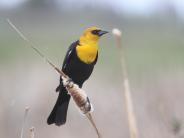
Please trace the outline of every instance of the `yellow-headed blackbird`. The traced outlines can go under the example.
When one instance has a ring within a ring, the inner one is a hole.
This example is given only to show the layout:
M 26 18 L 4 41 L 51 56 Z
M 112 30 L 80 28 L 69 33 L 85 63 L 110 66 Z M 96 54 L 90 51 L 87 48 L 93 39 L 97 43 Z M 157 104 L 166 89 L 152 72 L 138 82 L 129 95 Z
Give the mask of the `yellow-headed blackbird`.
M 97 61 L 98 57 L 98 41 L 99 39 L 102 35 L 107 33 L 107 31 L 103 31 L 100 29 L 96 27 L 90 27 L 84 31 L 79 40 L 71 44 L 68 50 L 63 63 L 62 70 L 63 72 L 71 78 L 74 83 L 78 84 L 80 88 L 81 88 L 83 84 L 90 76 Z M 56 89 L 56 91 L 59 91 L 59 95 L 56 103 L 49 117 L 48 118 L 47 122 L 49 125 L 54 123 L 59 126 L 65 123 L 67 114 L 68 106 L 70 98 L 70 96 L 67 92 L 67 91 L 63 85 L 62 80 L 62 78 L 60 78 L 60 84 Z

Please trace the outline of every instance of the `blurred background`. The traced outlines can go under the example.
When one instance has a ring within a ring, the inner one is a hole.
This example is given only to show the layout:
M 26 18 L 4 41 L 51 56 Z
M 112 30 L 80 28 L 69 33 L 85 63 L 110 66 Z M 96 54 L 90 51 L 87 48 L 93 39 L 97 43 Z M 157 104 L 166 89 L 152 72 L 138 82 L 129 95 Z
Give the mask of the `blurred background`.
M 183 122 L 184 120 L 184 84 L 184 61 L 184 2 L 180 0 L 112 0 L 24 0 L 0 0 L 0 138 L 19 138 L 22 125 L 25 107 L 29 105 L 30 109 L 25 127 L 24 137 L 29 137 L 30 133 L 28 129 L 34 125 L 36 133 L 35 138 L 56 138 L 60 137 L 65 138 L 95 138 L 96 134 L 87 119 L 79 113 L 73 101 L 71 101 L 68 113 L 68 118 L 67 122 L 64 126 L 58 127 L 54 125 L 48 126 L 46 121 L 55 103 L 58 94 L 54 92 L 59 82 L 59 75 L 47 64 L 31 49 L 27 45 L 7 23 L 5 19 L 8 18 L 32 41 L 36 43 L 38 48 L 55 64 L 60 67 L 68 47 L 73 41 L 77 40 L 84 29 L 90 26 L 97 26 L 109 31 L 116 27 L 122 30 L 124 51 L 127 63 L 130 82 L 140 138 L 184 138 Z M 112 34 L 108 34 L 100 40 L 99 60 L 91 77 L 84 85 L 84 89 L 88 94 L 94 106 L 95 110 L 93 114 L 95 120 L 104 138 L 129 138 L 129 133 L 124 98 L 124 94 L 122 90 L 122 81 L 120 61 L 117 48 Z

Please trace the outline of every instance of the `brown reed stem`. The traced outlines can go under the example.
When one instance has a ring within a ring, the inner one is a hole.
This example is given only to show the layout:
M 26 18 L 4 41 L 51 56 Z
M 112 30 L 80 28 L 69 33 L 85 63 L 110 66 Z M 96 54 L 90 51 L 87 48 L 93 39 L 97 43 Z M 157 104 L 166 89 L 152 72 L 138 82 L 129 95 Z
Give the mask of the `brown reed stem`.
M 44 56 L 44 54 L 43 54 L 36 48 L 34 43 L 32 42 L 26 37 L 25 36 L 9 19 L 7 19 L 8 24 L 16 31 L 23 40 L 27 42 L 32 49 L 40 56 L 50 65 L 62 76 L 66 78 L 67 78 L 67 74 L 66 76 L 65 73 L 54 65 L 49 59 Z
M 87 113 L 86 116 L 94 128 L 97 134 L 98 138 L 101 138 L 101 135 L 94 121 L 91 113 Z
M 123 79 L 123 87 L 125 99 L 125 103 L 127 112 L 129 128 L 130 134 L 130 138 L 138 138 L 138 133 L 136 117 L 133 106 L 133 100 L 131 94 L 130 86 L 129 81 L 127 68 L 125 59 L 124 50 L 122 44 L 122 38 L 121 31 L 117 30 L 119 29 L 114 29 L 113 32 L 114 35 L 116 40 L 116 44 L 119 50 L 119 56 L 121 64 Z

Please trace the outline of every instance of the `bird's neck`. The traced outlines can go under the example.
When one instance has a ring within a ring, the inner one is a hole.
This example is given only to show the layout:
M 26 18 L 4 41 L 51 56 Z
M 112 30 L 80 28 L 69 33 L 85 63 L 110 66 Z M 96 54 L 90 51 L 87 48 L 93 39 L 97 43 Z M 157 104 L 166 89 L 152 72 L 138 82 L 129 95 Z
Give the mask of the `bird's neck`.
M 90 64 L 95 61 L 97 55 L 98 49 L 98 41 L 84 39 L 80 39 L 79 41 L 79 45 L 77 45 L 76 49 L 77 55 L 81 61 L 87 64 Z

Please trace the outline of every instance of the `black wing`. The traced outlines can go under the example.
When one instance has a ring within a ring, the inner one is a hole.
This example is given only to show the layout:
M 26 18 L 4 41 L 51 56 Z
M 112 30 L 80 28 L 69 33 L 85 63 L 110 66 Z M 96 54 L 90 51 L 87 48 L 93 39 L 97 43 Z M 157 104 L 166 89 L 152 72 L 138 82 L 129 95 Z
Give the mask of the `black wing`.
M 79 43 L 79 41 L 75 41 L 77 42 L 72 43 L 68 49 L 68 50 L 64 59 L 63 63 L 62 70 L 65 71 L 67 64 L 68 63 L 69 63 L 72 56 L 75 50 L 75 48 Z
M 98 51 L 96 57 L 96 58 L 94 62 L 94 66 L 95 65 L 98 59 Z
M 62 67 L 62 71 L 65 73 L 67 66 L 67 65 L 70 61 L 75 51 L 75 47 L 79 44 L 79 41 L 75 41 L 77 42 L 72 43 L 68 49 L 68 50 L 64 59 Z M 58 92 L 63 85 L 62 84 L 62 79 L 60 76 L 60 83 L 58 87 L 56 88 L 56 92 Z

